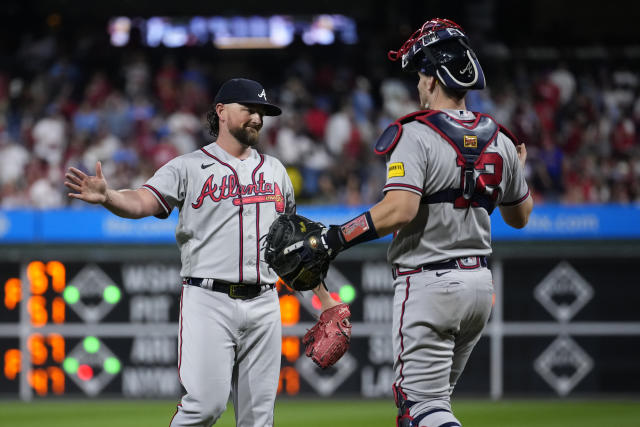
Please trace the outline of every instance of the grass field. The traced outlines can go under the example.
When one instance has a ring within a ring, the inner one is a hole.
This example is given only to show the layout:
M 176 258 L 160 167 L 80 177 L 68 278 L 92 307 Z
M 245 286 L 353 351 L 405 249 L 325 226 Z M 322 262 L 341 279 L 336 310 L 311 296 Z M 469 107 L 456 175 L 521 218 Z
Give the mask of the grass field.
M 454 402 L 454 411 L 465 427 L 640 427 L 640 401 L 576 400 L 513 400 L 496 402 L 479 400 L 459 400 Z M 0 426 L 39 427 L 142 427 L 167 426 L 175 408 L 175 402 L 157 401 L 88 400 L 84 401 L 49 400 L 26 403 L 15 401 L 0 401 Z M 395 427 L 395 408 L 391 400 L 319 400 L 279 400 L 276 405 L 275 426 L 282 427 Z M 215 426 L 228 427 L 235 426 L 233 411 L 231 406 Z

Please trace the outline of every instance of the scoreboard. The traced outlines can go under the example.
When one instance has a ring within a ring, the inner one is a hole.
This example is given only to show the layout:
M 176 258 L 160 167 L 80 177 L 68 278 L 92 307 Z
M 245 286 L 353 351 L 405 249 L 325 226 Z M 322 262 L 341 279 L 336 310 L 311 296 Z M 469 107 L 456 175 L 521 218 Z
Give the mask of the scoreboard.
M 181 285 L 179 260 L 174 247 L 64 247 L 6 253 L 0 259 L 0 398 L 17 397 L 26 400 L 57 396 L 179 398 L 182 393 L 177 374 L 177 340 Z M 638 394 L 640 367 L 635 361 L 640 341 L 640 315 L 637 308 L 640 293 L 635 272 L 639 256 L 600 251 L 597 257 L 586 252 L 559 256 L 546 249 L 534 257 L 512 250 L 499 252 L 491 259 L 496 295 L 493 313 L 456 389 L 456 394 L 500 397 L 504 395 L 592 395 L 597 393 Z M 326 282 L 334 298 L 350 304 L 353 322 L 351 348 L 335 366 L 322 371 L 306 357 L 300 340 L 320 315 L 320 305 L 311 292 L 293 292 L 283 285 L 278 286 L 283 329 L 279 394 L 289 396 L 330 396 L 335 394 L 368 397 L 390 397 L 394 378 L 392 346 L 392 277 L 385 258 L 384 246 L 363 245 L 346 252 L 330 267 Z
M 54 259 L 35 259 L 22 262 L 0 262 L 3 308 L 0 315 L 0 354 L 3 370 L 0 379 L 0 396 L 19 396 L 26 400 L 45 396 L 66 395 L 152 397 L 179 397 L 181 393 L 177 372 L 177 339 L 181 284 L 179 263 L 156 261 L 117 261 L 95 262 L 61 261 Z M 281 375 L 278 393 L 289 395 L 310 394 L 330 395 L 340 386 L 341 392 L 360 393 L 361 385 L 355 373 L 361 365 L 360 359 L 368 357 L 365 351 L 351 351 L 334 367 L 321 371 L 304 354 L 300 339 L 315 322 L 320 313 L 320 303 L 312 292 L 295 292 L 278 282 L 281 316 L 283 326 Z M 390 393 L 391 331 L 391 275 L 383 259 L 367 266 L 369 289 L 369 309 L 363 311 L 360 281 L 360 262 L 339 263 L 331 269 L 326 281 L 334 298 L 351 304 L 354 324 L 354 343 L 372 338 L 377 350 L 372 353 L 373 360 L 389 363 L 383 375 L 385 394 Z M 365 376 L 368 390 L 374 390 L 378 376 L 370 366 Z M 365 348 L 354 344 L 353 349 Z

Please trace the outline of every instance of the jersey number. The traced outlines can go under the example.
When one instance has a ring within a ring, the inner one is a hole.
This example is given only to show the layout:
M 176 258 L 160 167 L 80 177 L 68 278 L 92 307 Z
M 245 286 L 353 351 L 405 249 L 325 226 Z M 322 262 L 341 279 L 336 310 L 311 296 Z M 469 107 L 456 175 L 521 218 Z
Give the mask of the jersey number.
M 462 195 L 454 200 L 454 207 L 464 209 L 470 207 L 480 207 L 483 203 L 487 203 L 493 208 L 498 197 L 500 190 L 499 186 L 502 180 L 503 164 L 503 160 L 499 153 L 483 153 L 474 165 L 475 189 L 471 198 L 465 199 Z M 461 188 L 465 189 L 464 159 L 458 158 L 457 164 L 461 169 Z

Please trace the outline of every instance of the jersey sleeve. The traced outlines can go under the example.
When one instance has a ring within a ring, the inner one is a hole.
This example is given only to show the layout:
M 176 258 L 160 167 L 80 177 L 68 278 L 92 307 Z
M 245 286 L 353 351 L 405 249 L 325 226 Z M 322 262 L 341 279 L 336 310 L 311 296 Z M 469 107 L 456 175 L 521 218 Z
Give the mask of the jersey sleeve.
M 288 173 L 284 169 L 284 177 L 285 197 L 285 212 L 296 214 L 296 205 L 293 185 Z
M 278 185 L 282 188 L 282 194 L 284 198 L 285 205 L 284 212 L 296 214 L 296 204 L 295 199 L 294 188 L 291 180 L 288 174 L 286 169 L 278 159 L 272 158 L 276 165 L 275 168 L 277 172 Z
M 181 207 L 184 200 L 186 192 L 186 170 L 183 166 L 183 161 L 179 158 L 175 158 L 161 167 L 142 187 L 151 192 L 160 203 L 165 212 L 156 216 L 159 218 L 167 218 L 175 206 Z
M 503 206 L 515 206 L 525 201 L 529 195 L 529 189 L 525 179 L 524 170 L 519 161 L 516 149 L 512 142 L 502 135 L 499 136 L 505 141 L 506 152 L 506 156 L 508 156 L 509 164 L 509 173 L 506 177 L 507 181 L 505 185 L 504 193 L 501 204 Z
M 425 144 L 421 141 L 420 134 L 411 126 L 405 126 L 401 137 L 388 159 L 387 166 L 387 176 L 386 183 L 383 189 L 384 193 L 390 190 L 403 190 L 422 195 L 424 191 L 424 186 L 428 163 L 427 149 Z

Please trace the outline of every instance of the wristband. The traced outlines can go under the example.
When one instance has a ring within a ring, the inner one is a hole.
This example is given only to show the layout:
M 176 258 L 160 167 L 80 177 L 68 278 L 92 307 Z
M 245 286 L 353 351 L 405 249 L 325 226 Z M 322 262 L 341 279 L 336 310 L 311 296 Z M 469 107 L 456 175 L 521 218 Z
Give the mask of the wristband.
M 341 251 L 361 243 L 379 238 L 375 228 L 369 211 L 368 211 L 339 226 L 335 225 L 330 226 L 326 234 L 326 244 L 331 251 L 335 254 Z

